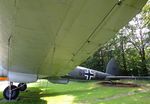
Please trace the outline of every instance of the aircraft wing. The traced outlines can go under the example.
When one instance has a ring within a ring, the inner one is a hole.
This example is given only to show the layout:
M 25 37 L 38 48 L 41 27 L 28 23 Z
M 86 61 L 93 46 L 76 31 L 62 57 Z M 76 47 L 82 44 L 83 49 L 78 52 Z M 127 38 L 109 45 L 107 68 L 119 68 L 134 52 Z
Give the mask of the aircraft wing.
M 150 76 L 108 76 L 105 78 L 110 80 L 123 79 L 134 79 L 137 80 L 135 79 L 140 80 L 150 80 Z
M 42 75 L 47 76 L 62 76 L 69 72 L 76 66 L 87 59 L 91 55 L 103 44 L 111 38 L 112 38 L 117 31 L 126 24 L 139 12 L 146 2 L 148 0 L 0 0 L 0 64 L 3 68 L 13 72 L 25 73 Z

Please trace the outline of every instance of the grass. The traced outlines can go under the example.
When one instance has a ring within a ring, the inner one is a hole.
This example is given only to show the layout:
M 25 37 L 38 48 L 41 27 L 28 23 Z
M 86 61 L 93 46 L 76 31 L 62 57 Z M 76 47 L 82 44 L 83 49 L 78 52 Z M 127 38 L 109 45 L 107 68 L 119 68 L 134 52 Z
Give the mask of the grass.
M 150 85 L 149 87 L 150 82 L 146 81 L 141 82 L 140 80 L 138 83 L 142 83 L 145 87 L 130 88 L 120 87 L 112 87 L 104 86 L 100 85 L 95 82 L 70 82 L 70 83 L 66 85 L 56 84 L 47 83 L 47 81 L 39 81 L 39 82 L 27 85 L 29 86 L 27 92 L 24 92 L 20 93 L 20 100 L 16 102 L 0 102 L 0 104 L 149 104 L 150 100 Z M 1 100 L 3 98 L 2 93 L 3 92 L 0 92 L 0 96 Z

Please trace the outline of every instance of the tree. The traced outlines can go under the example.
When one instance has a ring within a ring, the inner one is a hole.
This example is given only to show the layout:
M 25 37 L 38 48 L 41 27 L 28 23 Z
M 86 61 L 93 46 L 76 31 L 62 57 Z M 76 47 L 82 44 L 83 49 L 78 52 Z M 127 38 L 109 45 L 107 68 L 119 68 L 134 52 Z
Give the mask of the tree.
M 134 17 L 130 22 L 117 33 L 115 38 L 112 39 L 101 47 L 100 48 L 94 55 L 94 56 L 89 58 L 86 62 L 81 65 L 84 65 L 86 67 L 102 71 L 104 71 L 109 60 L 113 57 L 117 60 L 119 67 L 121 71 L 125 75 L 148 75 L 148 74 L 150 70 L 150 0 L 149 0 L 141 12 Z

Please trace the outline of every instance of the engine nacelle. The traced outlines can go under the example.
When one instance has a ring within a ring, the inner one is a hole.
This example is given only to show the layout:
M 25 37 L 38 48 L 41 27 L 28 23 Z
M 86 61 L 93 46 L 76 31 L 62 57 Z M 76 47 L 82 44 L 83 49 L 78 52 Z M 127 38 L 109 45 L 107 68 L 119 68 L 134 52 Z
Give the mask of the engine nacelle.
M 48 78 L 48 81 L 55 84 L 65 84 L 69 83 L 69 79 L 65 78 Z
M 35 74 L 28 74 L 24 73 L 12 72 L 8 72 L 8 78 L 10 82 L 23 83 L 27 83 L 36 82 L 38 78 L 39 77 Z

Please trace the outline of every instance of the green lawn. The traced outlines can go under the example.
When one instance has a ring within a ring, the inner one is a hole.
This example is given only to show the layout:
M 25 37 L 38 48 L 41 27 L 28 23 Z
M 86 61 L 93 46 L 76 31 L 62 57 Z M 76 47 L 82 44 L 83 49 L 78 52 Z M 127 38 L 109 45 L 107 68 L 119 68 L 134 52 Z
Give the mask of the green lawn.
M 71 82 L 68 84 L 64 85 L 47 83 L 47 81 L 41 81 L 36 83 L 30 84 L 29 85 L 27 92 L 22 92 L 20 95 L 20 100 L 16 102 L 17 101 L 9 103 L 8 104 L 149 104 L 150 102 L 150 85 L 149 87 L 150 82 L 145 81 L 141 82 L 139 81 L 137 82 L 144 85 L 144 86 L 136 88 L 115 87 L 106 87 L 96 83 L 98 82 Z M 8 103 L 0 101 L 0 104 L 6 104 Z M 0 97 L 2 100 L 2 93 L 1 91 Z

